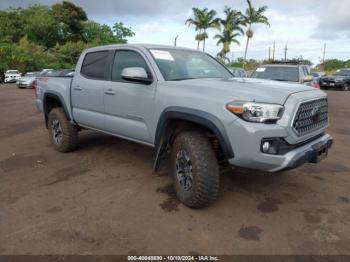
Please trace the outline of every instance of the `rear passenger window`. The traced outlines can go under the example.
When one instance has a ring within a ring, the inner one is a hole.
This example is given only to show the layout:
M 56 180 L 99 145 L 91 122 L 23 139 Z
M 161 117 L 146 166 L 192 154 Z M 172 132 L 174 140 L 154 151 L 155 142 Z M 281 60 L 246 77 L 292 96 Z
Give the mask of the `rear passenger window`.
M 123 69 L 129 67 L 140 67 L 144 68 L 148 75 L 150 74 L 148 67 L 145 61 L 142 56 L 138 53 L 134 51 L 131 51 L 123 50 L 121 51 L 117 51 L 114 58 L 112 73 L 112 81 L 128 82 L 126 80 L 122 79 L 121 74 Z
M 101 51 L 97 52 L 87 53 L 84 59 L 81 70 L 81 74 L 89 78 L 101 80 L 105 80 L 108 75 L 108 51 Z

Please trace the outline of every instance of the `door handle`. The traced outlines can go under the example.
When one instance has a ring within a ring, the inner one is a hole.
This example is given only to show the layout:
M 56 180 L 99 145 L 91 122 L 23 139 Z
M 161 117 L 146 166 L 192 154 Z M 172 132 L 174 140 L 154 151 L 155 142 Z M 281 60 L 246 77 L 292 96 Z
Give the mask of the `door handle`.
M 82 91 L 82 88 L 78 85 L 73 88 L 73 89 L 77 91 Z
M 109 89 L 104 92 L 106 95 L 114 95 L 117 93 L 111 89 Z

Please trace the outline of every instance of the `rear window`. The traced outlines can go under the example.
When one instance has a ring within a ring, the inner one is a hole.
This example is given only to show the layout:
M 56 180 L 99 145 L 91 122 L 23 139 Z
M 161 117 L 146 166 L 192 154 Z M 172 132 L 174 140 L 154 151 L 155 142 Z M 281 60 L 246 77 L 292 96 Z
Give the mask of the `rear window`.
M 84 59 L 81 70 L 81 74 L 88 78 L 96 79 L 100 80 L 104 80 L 108 74 L 107 69 L 108 71 L 108 51 L 101 51 L 97 52 L 87 53 Z
M 253 73 L 251 77 L 254 78 L 267 79 L 281 81 L 295 82 L 299 82 L 299 76 L 298 67 L 269 67 L 262 67 L 264 66 L 257 68 Z

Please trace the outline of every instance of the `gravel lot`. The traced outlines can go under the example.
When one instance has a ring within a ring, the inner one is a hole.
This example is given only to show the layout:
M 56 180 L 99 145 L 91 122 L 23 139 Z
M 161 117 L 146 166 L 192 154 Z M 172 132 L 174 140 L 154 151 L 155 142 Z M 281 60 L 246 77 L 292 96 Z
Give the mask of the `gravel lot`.
M 238 170 L 223 174 L 221 181 L 221 192 L 217 201 L 210 207 L 202 210 L 192 210 L 179 203 L 174 197 L 169 176 L 166 169 L 158 176 L 152 174 L 152 166 L 155 153 L 153 149 L 95 132 L 84 131 L 79 134 L 80 146 L 77 151 L 67 154 L 58 153 L 51 147 L 42 116 L 36 109 L 34 103 L 34 93 L 32 89 L 19 90 L 15 85 L 0 85 L 0 254 L 350 254 L 350 163 L 349 159 L 350 139 L 350 92 L 329 91 L 331 126 L 329 130 L 336 140 L 328 159 L 317 165 L 308 164 L 299 169 L 279 174 L 267 175 Z

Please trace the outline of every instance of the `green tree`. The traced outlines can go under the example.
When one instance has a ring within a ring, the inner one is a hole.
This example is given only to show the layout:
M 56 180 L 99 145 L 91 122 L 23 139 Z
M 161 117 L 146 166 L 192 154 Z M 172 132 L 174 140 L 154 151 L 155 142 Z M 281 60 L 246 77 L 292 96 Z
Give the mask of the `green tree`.
M 8 65 L 10 68 L 19 70 L 20 72 L 24 72 L 37 70 L 43 67 L 47 61 L 46 53 L 43 47 L 30 42 L 26 36 L 21 38 L 19 42 L 15 47 L 12 53 L 12 55 Z
M 253 7 L 250 0 L 247 0 L 248 7 L 246 10 L 244 17 L 244 21 L 248 28 L 246 31 L 247 40 L 245 50 L 244 60 L 246 60 L 249 42 L 251 38 L 253 38 L 254 33 L 252 29 L 252 25 L 260 23 L 263 24 L 270 26 L 268 19 L 264 14 L 266 11 L 268 7 L 264 6 L 260 7 L 257 9 Z
M 0 41 L 2 42 L 6 42 L 10 43 L 12 42 L 16 43 L 24 36 L 23 27 L 24 22 L 23 9 L 21 8 L 13 9 L 15 8 L 11 8 L 9 9 L 4 11 L 0 11 Z
M 14 54 L 16 46 L 10 43 L 0 43 L 0 72 L 2 73 L 9 69 L 10 67 L 10 63 Z
M 116 43 L 127 43 L 127 38 L 133 37 L 135 34 L 130 27 L 125 26 L 122 22 L 116 22 L 113 26 L 113 31 L 115 34 L 116 39 Z
M 56 68 L 67 68 L 65 69 L 73 68 L 77 62 L 82 51 L 87 48 L 94 46 L 94 44 L 92 43 L 86 43 L 82 41 L 77 41 L 75 42 L 69 41 L 62 45 L 57 44 L 51 52 L 51 67 Z
M 330 72 L 346 67 L 346 62 L 342 60 L 336 59 L 329 59 L 324 62 L 323 67 L 325 71 Z
M 53 16 L 51 10 L 46 6 L 37 5 L 29 7 L 28 9 L 23 9 L 23 15 L 25 19 L 24 27 L 23 28 L 25 35 L 27 35 L 29 40 L 34 42 L 40 45 L 42 45 L 48 48 L 53 47 L 57 42 L 61 42 L 62 40 L 59 33 L 60 28 L 58 23 Z
M 220 19 L 220 22 L 223 28 L 222 32 L 221 33 L 214 36 L 215 39 L 218 39 L 217 44 L 218 45 L 222 44 L 223 45 L 222 49 L 218 54 L 219 59 L 220 57 L 221 62 L 223 62 L 227 60 L 226 56 L 230 51 L 230 47 L 232 43 L 236 43 L 236 44 L 240 45 L 240 42 L 236 38 L 243 34 L 242 24 L 243 22 L 241 13 L 237 11 L 227 7 L 225 7 L 224 11 L 225 15 L 225 19 Z
M 88 43 L 95 43 L 96 45 L 101 44 L 99 45 L 106 44 L 110 44 L 115 43 L 117 42 L 112 30 L 108 25 L 102 25 L 96 22 L 90 20 L 84 23 L 83 36 L 84 41 Z
M 53 4 L 52 9 L 53 17 L 58 21 L 61 26 L 61 33 L 62 38 L 66 41 L 77 41 L 82 40 L 83 24 L 84 21 L 87 21 L 87 16 L 85 12 L 81 7 L 77 6 L 72 3 L 67 1 L 63 1 L 62 3 Z
M 195 26 L 195 30 L 200 32 L 196 35 L 197 46 L 197 50 L 199 50 L 199 46 L 201 41 L 203 41 L 203 51 L 205 51 L 205 40 L 208 38 L 207 29 L 211 28 L 215 28 L 219 29 L 220 27 L 220 20 L 217 18 L 215 18 L 216 14 L 216 10 L 208 10 L 208 8 L 201 9 L 197 8 L 192 8 L 194 18 L 190 18 L 186 20 L 185 24 L 188 24 L 189 26 L 193 25 Z

